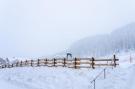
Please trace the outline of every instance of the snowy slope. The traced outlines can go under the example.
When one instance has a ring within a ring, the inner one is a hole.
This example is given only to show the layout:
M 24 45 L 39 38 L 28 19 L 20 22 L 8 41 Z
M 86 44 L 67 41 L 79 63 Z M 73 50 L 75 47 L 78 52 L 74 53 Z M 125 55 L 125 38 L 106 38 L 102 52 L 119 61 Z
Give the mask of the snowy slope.
M 95 78 L 98 73 L 99 73 L 103 70 L 102 68 L 98 68 L 94 70 L 90 69 L 76 69 L 60 68 L 56 68 L 38 67 L 33 67 L 35 68 L 29 67 L 25 67 L 21 68 L 3 69 L 0 70 L 0 89 L 93 89 L 93 84 L 89 83 L 91 82 L 93 78 Z M 100 76 L 96 82 L 96 89 L 135 89 L 135 85 L 134 87 L 135 81 L 135 77 L 134 79 L 135 71 L 134 73 L 135 68 L 135 64 L 134 63 L 130 64 L 129 62 L 129 58 L 131 54 L 129 56 L 129 53 L 123 53 L 118 55 L 118 56 L 120 59 L 121 60 L 126 60 L 124 61 L 120 61 L 120 66 L 117 66 L 119 67 L 113 69 L 111 68 L 107 68 L 107 75 L 105 80 L 103 77 L 103 75 Z M 134 53 L 132 53 L 132 57 L 134 62 L 135 62 L 134 58 Z
M 68 51 L 72 53 L 75 56 L 93 56 L 97 57 L 98 56 L 103 56 L 115 53 L 118 53 L 123 51 L 134 50 L 135 48 L 135 23 L 131 23 L 129 24 L 128 24 L 124 26 L 113 31 L 109 34 L 97 35 L 97 36 L 82 38 L 84 39 L 79 40 L 73 44 L 69 47 Z

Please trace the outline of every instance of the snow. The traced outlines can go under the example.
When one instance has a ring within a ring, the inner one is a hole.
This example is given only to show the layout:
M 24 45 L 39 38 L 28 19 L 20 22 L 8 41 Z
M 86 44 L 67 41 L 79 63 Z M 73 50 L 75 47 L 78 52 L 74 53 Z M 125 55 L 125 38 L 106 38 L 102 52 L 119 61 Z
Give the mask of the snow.
M 31 68 L 33 67 L 27 68 L 26 67 L 24 68 L 8 69 L 4 70 L 4 69 L 0 71 L 0 80 L 3 80 L 11 84 L 12 85 L 16 86 L 16 85 L 21 88 L 23 87 L 25 89 L 73 89 L 81 89 L 86 88 L 84 89 L 89 89 L 88 87 L 90 83 L 90 79 L 94 78 L 94 76 L 91 76 L 94 74 L 98 71 L 101 70 L 91 70 L 87 69 L 79 70 L 72 69 L 58 68 L 51 68 L 39 67 Z M 19 89 L 18 87 L 17 89 Z M 92 71 L 92 74 L 91 73 Z
M 96 68 L 95 70 L 91 69 L 74 69 L 58 67 L 57 68 L 47 67 L 17 67 L 19 68 L 1 69 L 0 72 L 0 89 L 93 89 L 93 83 L 90 82 L 103 70 L 103 68 Z M 106 77 L 105 80 L 102 73 L 99 78 L 96 81 L 96 89 L 135 89 L 135 76 L 134 78 L 135 72 L 135 60 L 134 52 L 130 52 L 132 53 L 122 53 L 117 55 L 120 60 L 120 65 L 117 67 L 112 69 L 111 67 L 106 69 Z M 130 55 L 132 55 L 133 63 L 130 63 L 129 61 Z

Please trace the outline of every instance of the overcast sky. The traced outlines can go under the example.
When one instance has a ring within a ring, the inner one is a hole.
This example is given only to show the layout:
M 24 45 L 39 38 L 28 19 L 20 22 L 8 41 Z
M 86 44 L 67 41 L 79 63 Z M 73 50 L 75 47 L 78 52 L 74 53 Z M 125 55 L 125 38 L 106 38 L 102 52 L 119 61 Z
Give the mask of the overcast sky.
M 105 34 L 110 32 L 115 29 L 135 21 L 135 0 L 0 0 L 0 56 L 3 57 L 37 57 L 49 55 L 59 52 L 68 48 L 71 44 L 80 39 L 88 36 L 92 36 L 98 34 Z

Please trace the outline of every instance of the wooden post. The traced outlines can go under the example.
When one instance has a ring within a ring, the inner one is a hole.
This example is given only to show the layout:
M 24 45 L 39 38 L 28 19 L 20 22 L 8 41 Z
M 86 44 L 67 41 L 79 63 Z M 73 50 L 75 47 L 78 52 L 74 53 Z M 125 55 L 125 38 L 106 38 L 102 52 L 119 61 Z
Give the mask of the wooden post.
M 94 65 L 95 65 L 94 61 L 95 61 L 94 57 L 92 57 L 92 61 L 91 65 L 92 63 L 92 68 L 95 69 Z
M 20 67 L 22 67 L 22 60 L 20 63 Z
M 64 63 L 63 67 L 66 67 L 66 58 L 64 58 L 64 60 L 63 65 Z
M 77 68 L 77 58 L 75 58 L 74 62 L 74 66 L 76 70 Z
M 25 64 L 26 66 L 28 61 L 26 59 Z
M 40 66 L 40 60 L 38 58 L 37 65 L 38 66 Z
M 56 67 L 56 59 L 54 57 L 53 62 L 54 65 L 52 66 Z
M 44 64 L 45 64 L 46 67 L 48 63 L 47 61 L 48 61 L 46 57 Z
M 5 63 L 4 68 L 6 68 L 6 64 Z
M 33 68 L 33 60 L 31 60 L 31 65 Z
M 116 55 L 114 55 L 114 67 L 116 67 Z

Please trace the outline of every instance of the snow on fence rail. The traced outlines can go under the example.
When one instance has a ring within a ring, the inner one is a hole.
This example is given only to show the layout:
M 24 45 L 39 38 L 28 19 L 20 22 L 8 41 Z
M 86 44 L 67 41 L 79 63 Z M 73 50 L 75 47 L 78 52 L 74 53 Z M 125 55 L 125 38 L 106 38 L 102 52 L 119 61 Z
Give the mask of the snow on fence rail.
M 4 64 L 0 65 L 0 68 L 6 68 L 21 67 L 25 67 L 29 66 L 33 67 L 40 66 L 55 67 L 60 67 L 58 66 L 65 67 L 78 69 L 81 68 L 91 68 L 95 69 L 95 67 L 108 66 L 116 67 L 118 65 L 117 61 L 119 61 L 119 59 L 116 59 L 115 54 L 114 57 L 111 59 L 95 59 L 94 57 L 90 58 L 74 58 L 71 60 L 69 60 L 65 58 L 57 58 L 49 59 L 45 58 L 47 59 L 43 59 L 31 60 L 19 61 L 15 63 L 9 64 Z

